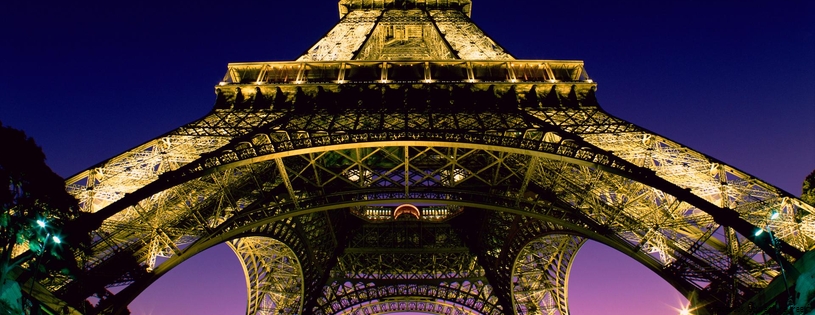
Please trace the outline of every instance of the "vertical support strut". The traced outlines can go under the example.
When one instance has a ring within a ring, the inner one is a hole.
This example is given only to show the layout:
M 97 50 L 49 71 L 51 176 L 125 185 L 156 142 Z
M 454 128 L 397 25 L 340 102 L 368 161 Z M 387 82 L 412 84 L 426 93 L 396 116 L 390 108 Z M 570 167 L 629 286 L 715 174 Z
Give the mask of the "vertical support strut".
M 247 315 L 296 314 L 301 313 L 303 302 L 303 273 L 299 262 L 295 254 L 288 246 L 274 239 L 265 237 L 245 237 L 233 241 L 229 243 L 240 259 L 243 266 L 247 282 Z
M 585 243 L 586 239 L 572 235 L 558 234 L 560 235 L 547 235 L 534 240 L 525 246 L 514 263 L 512 272 L 513 302 L 516 314 L 527 314 L 568 315 L 568 282 L 569 272 L 573 261 L 580 247 Z
M 292 201 L 295 205 L 295 206 L 299 208 L 299 206 L 296 194 L 290 179 L 284 163 L 281 158 L 276 158 L 275 162 L 281 175 L 280 175 Z

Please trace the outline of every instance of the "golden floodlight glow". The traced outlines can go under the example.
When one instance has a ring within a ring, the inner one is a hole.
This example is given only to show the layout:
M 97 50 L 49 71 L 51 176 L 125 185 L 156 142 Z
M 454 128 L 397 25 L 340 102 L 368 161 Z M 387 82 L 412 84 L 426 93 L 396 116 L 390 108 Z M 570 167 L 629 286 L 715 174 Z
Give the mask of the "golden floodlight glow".
M 324 310 L 340 314 L 416 312 L 445 314 L 568 313 L 568 270 L 583 244 L 597 233 L 611 245 L 657 272 L 687 298 L 660 307 L 673 314 L 697 315 L 721 309 L 732 312 L 755 293 L 782 294 L 778 281 L 769 286 L 769 279 L 783 277 L 787 297 L 791 295 L 782 258 L 796 259 L 815 237 L 810 221 L 798 222 L 796 214 L 815 210 L 766 183 L 599 109 L 592 82 L 580 60 L 515 60 L 468 18 L 472 0 L 338 0 L 342 18 L 297 60 L 230 63 L 216 86 L 215 103 L 210 114 L 66 179 L 66 189 L 78 198 L 82 212 L 96 212 L 105 233 L 94 233 L 96 246 L 77 277 L 48 278 L 42 285 L 66 288 L 66 296 L 80 302 L 124 276 L 136 283 L 113 296 L 99 311 L 119 313 L 154 279 L 212 244 L 226 240 L 240 261 L 246 286 L 246 313 L 301 314 Z M 721 214 L 738 235 L 765 233 L 744 241 L 763 245 L 755 250 L 728 250 L 719 225 L 700 225 L 697 214 Z M 43 239 L 36 254 L 62 245 L 45 217 L 26 226 Z M 758 189 L 727 189 L 725 198 L 745 202 L 734 209 L 718 203 L 723 182 L 747 183 Z M 690 273 L 661 269 L 696 253 Z M 133 220 L 133 206 L 161 213 L 159 220 Z M 114 263 L 122 258 L 148 271 L 133 277 Z M 46 307 L 62 309 L 61 293 L 42 297 Z M 774 250 L 781 268 L 761 268 L 771 259 L 756 250 Z M 102 273 L 111 275 L 89 285 L 79 280 Z M 621 216 L 610 229 L 595 224 Z M 640 164 L 646 143 L 648 165 Z M 732 273 L 732 266 L 752 273 Z M 486 280 L 504 279 L 504 286 Z M 618 200 L 627 204 L 621 214 Z
M 421 215 L 419 209 L 415 206 L 411 204 L 402 204 L 395 209 L 394 214 L 394 218 L 398 218 L 400 215 L 404 214 L 408 214 L 413 216 L 418 219 L 422 216 Z

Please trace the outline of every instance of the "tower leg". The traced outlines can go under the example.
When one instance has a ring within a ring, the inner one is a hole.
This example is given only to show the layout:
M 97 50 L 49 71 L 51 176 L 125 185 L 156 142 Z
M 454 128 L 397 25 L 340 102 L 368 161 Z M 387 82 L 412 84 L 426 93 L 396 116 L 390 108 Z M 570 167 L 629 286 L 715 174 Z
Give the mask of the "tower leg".
M 242 262 L 247 282 L 247 315 L 296 314 L 301 313 L 303 301 L 302 269 L 294 253 L 288 246 L 274 239 L 265 237 L 245 237 L 233 241 L 229 243 Z
M 570 268 L 577 251 L 586 239 L 579 236 L 559 234 L 551 234 L 536 239 L 527 244 L 518 255 L 513 266 L 512 286 L 513 302 L 517 314 L 525 314 L 568 315 L 568 280 Z

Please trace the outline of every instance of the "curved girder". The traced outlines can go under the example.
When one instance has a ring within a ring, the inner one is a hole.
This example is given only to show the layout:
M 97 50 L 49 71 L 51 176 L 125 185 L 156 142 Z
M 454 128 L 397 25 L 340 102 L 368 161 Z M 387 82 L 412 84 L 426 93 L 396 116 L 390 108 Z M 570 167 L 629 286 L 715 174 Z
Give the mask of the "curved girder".
M 403 146 L 419 144 L 434 147 L 452 147 L 502 151 L 565 161 L 594 168 L 631 179 L 661 190 L 686 202 L 711 215 L 717 223 L 731 227 L 763 249 L 766 253 L 780 261 L 769 243 L 752 235 L 757 227 L 740 217 L 738 212 L 717 206 L 685 189 L 656 176 L 652 170 L 632 164 L 581 140 L 577 135 L 566 138 L 563 132 L 559 133 L 543 130 L 528 130 L 524 132 L 474 133 L 454 133 L 434 131 L 372 132 L 330 134 L 318 132 L 290 134 L 279 130 L 264 138 L 269 142 L 256 145 L 239 142 L 243 148 L 228 146 L 210 154 L 173 172 L 166 173 L 160 179 L 125 197 L 92 216 L 84 224 L 98 226 L 103 220 L 128 206 L 164 189 L 217 170 L 226 169 L 248 164 L 277 159 L 295 154 L 306 154 L 378 146 Z M 782 241 L 780 245 L 782 252 L 796 258 L 801 257 L 802 251 Z M 547 135 L 557 136 L 555 141 Z
M 353 230 L 346 246 L 330 276 L 328 283 L 318 300 L 319 308 L 313 312 L 317 314 L 358 313 L 362 307 L 378 312 L 387 310 L 377 310 L 380 303 L 401 302 L 397 306 L 409 310 L 411 305 L 422 305 L 427 310 L 450 311 L 457 309 L 467 309 L 474 314 L 503 314 L 503 309 L 497 302 L 493 287 L 486 282 L 483 268 L 478 264 L 475 256 L 463 242 L 458 232 L 448 224 L 437 222 L 424 222 L 411 218 L 386 222 L 366 222 Z
M 95 165 L 66 179 L 66 190 L 78 199 L 83 212 L 93 213 L 120 199 L 125 195 L 133 192 L 158 179 L 159 175 L 175 170 L 181 166 L 199 159 L 201 155 L 215 150 L 229 144 L 231 139 L 248 133 L 257 126 L 271 122 L 284 115 L 284 113 L 272 111 L 252 110 L 254 111 L 214 111 L 201 118 L 133 148 L 123 153 Z
M 336 244 L 314 244 L 314 238 L 326 238 L 326 232 L 335 228 L 329 226 L 336 223 L 329 222 L 329 213 L 322 212 L 313 214 L 278 220 L 271 220 L 259 225 L 254 225 L 238 234 L 221 235 L 214 242 L 212 238 L 207 242 L 196 242 L 180 251 L 150 272 L 142 274 L 112 298 L 107 300 L 100 301 L 99 310 L 104 310 L 113 314 L 119 314 L 125 310 L 127 305 L 145 289 L 159 278 L 180 264 L 209 248 L 222 243 L 229 243 L 236 251 L 241 259 L 250 258 L 241 255 L 245 246 L 241 245 L 243 240 L 250 239 L 274 240 L 274 243 L 287 248 L 282 252 L 290 252 L 298 260 L 300 278 L 296 280 L 300 285 L 300 289 L 304 296 L 299 296 L 296 302 L 286 301 L 284 307 L 293 307 L 298 304 L 298 310 L 309 306 L 305 298 L 315 294 L 320 291 L 321 284 L 324 280 L 330 267 Z M 251 284 L 254 278 L 261 276 L 247 274 L 247 282 Z M 249 288 L 250 292 L 261 293 L 255 288 Z M 258 302 L 263 303 L 263 296 L 258 296 Z M 251 308 L 253 294 L 249 294 Z M 268 257 L 261 257 L 260 260 L 268 260 Z M 256 241 L 248 245 L 258 245 Z M 304 231 L 301 227 L 305 227 L 309 231 Z
M 567 234 L 541 236 L 528 243 L 518 255 L 512 268 L 513 298 L 516 307 L 515 312 L 519 314 L 530 314 L 537 310 L 543 314 L 552 315 L 570 315 L 568 305 L 568 278 L 572 263 L 580 247 L 585 243 L 587 239 Z
M 316 195 L 311 199 L 304 195 L 305 198 L 298 197 L 297 203 L 291 203 L 288 207 L 293 205 L 294 209 L 306 206 L 310 207 L 316 205 L 312 203 L 316 201 L 320 204 L 327 202 L 335 203 L 333 208 L 337 208 L 360 205 L 366 202 L 348 202 L 355 200 L 365 200 L 365 193 L 355 192 L 354 194 L 343 196 L 339 194 L 329 195 Z M 261 209 L 257 211 L 243 211 L 226 222 L 230 222 L 232 228 L 250 222 L 255 221 L 262 217 L 269 217 L 268 209 Z M 399 192 L 395 192 L 388 198 L 396 200 L 395 196 L 399 196 L 398 200 L 408 202 L 417 199 L 430 201 L 440 199 L 450 199 L 442 194 L 438 193 L 442 190 L 436 189 L 436 194 L 429 194 L 422 197 L 421 189 L 411 189 L 416 192 L 414 195 L 404 195 L 405 190 L 403 189 Z M 297 213 L 306 213 L 315 211 L 317 210 L 308 210 L 304 212 L 285 210 L 282 208 L 277 208 L 276 212 L 282 213 L 289 211 L 285 216 L 293 216 Z M 517 200 L 517 195 L 509 199 L 507 203 L 517 206 L 523 200 Z M 515 154 L 521 156 L 536 156 L 527 152 L 519 153 L 512 153 L 511 150 L 509 154 Z M 225 232 L 225 229 L 216 229 L 210 232 L 216 234 Z M 542 158 L 541 161 L 551 161 L 550 159 Z M 489 147 L 489 149 L 500 149 L 500 147 Z M 563 163 L 563 165 L 575 165 L 570 163 Z M 692 263 L 699 265 L 699 260 L 698 260 Z M 475 201 L 482 197 L 473 197 Z M 679 249 L 685 246 L 674 246 Z M 454 200 L 449 204 L 457 204 Z M 436 145 L 437 148 L 439 143 L 431 143 Z M 221 225 L 222 228 L 230 225 Z M 486 150 L 487 147 L 480 147 Z M 291 155 L 290 151 L 286 155 Z M 471 150 L 477 150 L 477 147 Z M 701 242 L 707 242 L 705 239 Z M 602 229 L 600 226 L 596 228 Z
M 397 284 L 389 284 L 381 285 L 361 282 L 353 283 L 349 282 L 341 283 L 334 282 L 327 285 L 325 289 L 325 296 L 320 298 L 319 308 L 315 309 L 314 314 L 324 315 L 335 314 L 358 314 L 359 310 L 376 304 L 396 302 L 406 304 L 398 305 L 396 310 L 405 311 L 412 311 L 403 307 L 409 307 L 411 303 L 433 303 L 434 308 L 430 309 L 433 314 L 442 310 L 459 310 L 464 314 L 475 314 L 494 315 L 503 314 L 502 309 L 497 304 L 497 300 L 492 294 L 493 289 L 486 283 L 479 281 L 470 282 L 466 281 L 435 284 L 417 284 L 408 282 Z M 377 312 L 392 312 L 393 308 L 388 306 L 387 310 L 381 310 Z
M 304 293 L 302 268 L 295 253 L 282 242 L 266 237 L 244 237 L 228 243 L 238 257 L 243 268 L 247 282 L 247 315 L 261 315 L 281 313 L 291 314 L 300 313 L 303 308 L 303 299 Z
M 495 212 L 482 212 L 478 215 L 468 217 L 464 215 L 458 226 L 465 227 L 481 223 L 482 227 L 477 233 L 467 233 L 472 247 L 476 250 L 497 287 L 507 294 L 515 314 L 568 314 L 568 276 L 574 256 L 587 238 L 580 235 L 578 231 L 558 224 L 552 221 L 544 221 L 520 215 Z
M 343 315 L 348 314 L 356 315 L 369 314 L 388 314 L 408 312 L 418 312 L 442 315 L 478 315 L 480 314 L 464 307 L 453 304 L 449 304 L 438 301 L 426 301 L 419 299 L 412 299 L 408 296 L 405 300 L 387 301 L 378 301 L 354 306 L 338 313 Z
M 599 107 L 582 107 L 580 108 L 557 108 L 529 109 L 527 112 L 547 123 L 558 126 L 581 137 L 586 141 L 625 160 L 652 170 L 660 177 L 678 186 L 689 190 L 698 196 L 720 207 L 734 209 L 743 218 L 754 225 L 762 227 L 770 226 L 777 235 L 804 251 L 815 248 L 815 241 L 812 237 L 815 227 L 814 208 L 789 193 L 708 155 L 694 150 L 658 134 L 608 114 Z M 781 215 L 769 222 L 769 215 L 773 211 Z
M 676 285 L 679 280 L 666 273 L 655 259 L 645 253 L 638 251 L 633 244 L 628 244 L 610 236 L 597 233 L 603 229 L 587 219 L 575 217 L 575 209 L 552 209 L 546 214 L 536 213 L 532 214 L 516 209 L 517 205 L 515 201 L 509 198 L 503 201 L 499 200 L 489 202 L 485 198 L 477 199 L 474 195 L 483 196 L 482 192 L 470 192 L 473 196 L 469 198 L 454 198 L 459 200 L 464 199 L 480 200 L 478 203 L 455 201 L 450 203 L 465 206 L 496 210 L 529 215 L 541 220 L 554 221 L 570 230 L 587 235 L 591 238 L 607 244 L 630 255 Z M 214 234 L 209 238 L 201 239 L 184 250 L 181 255 L 172 258 L 161 265 L 145 278 L 139 280 L 122 292 L 133 297 L 160 276 L 171 268 L 206 248 L 216 245 L 224 241 L 250 233 L 256 233 L 262 227 L 281 220 L 290 220 L 300 214 L 319 212 L 334 209 L 347 207 L 347 204 L 335 203 L 330 203 L 317 208 L 299 210 L 298 213 L 288 214 L 284 216 L 269 216 L 263 219 L 252 220 L 252 224 L 238 224 L 239 228 L 223 230 Z M 361 204 L 375 204 L 381 202 L 400 202 L 404 199 L 387 198 L 385 194 L 377 195 L 377 200 L 370 200 Z M 421 199 L 413 198 L 412 200 L 420 202 L 431 202 L 441 200 L 436 198 Z M 529 210 L 536 207 L 530 204 L 521 204 L 520 208 Z M 691 285 L 678 286 L 681 291 L 693 290 Z M 124 300 L 120 300 L 116 303 L 128 304 Z M 231 225 L 228 221 L 222 225 Z M 456 195 L 449 192 L 450 196 Z
M 411 11 L 341 1 L 342 21 L 301 59 L 322 62 L 232 64 L 217 91 L 215 110 L 203 118 L 68 179 L 68 189 L 81 199 L 82 211 L 94 213 L 66 227 L 68 236 L 94 230 L 93 251 L 84 278 L 62 287 L 63 295 L 84 300 L 82 284 L 94 287 L 133 282 L 112 300 L 103 300 L 101 304 L 119 307 L 167 270 L 209 246 L 244 236 L 276 234 L 302 263 L 305 310 L 316 307 L 315 294 L 328 272 L 325 266 L 340 246 L 329 216 L 337 209 L 379 205 L 383 202 L 424 202 L 469 208 L 463 217 L 483 208 L 489 222 L 498 223 L 489 241 L 470 235 L 501 305 L 508 309 L 511 276 L 508 271 L 534 231 L 563 229 L 565 234 L 595 239 L 630 255 L 684 292 L 695 292 L 722 308 L 732 307 L 772 280 L 781 265 L 815 247 L 815 209 L 787 194 L 732 167 L 605 113 L 596 104 L 593 85 L 580 62 L 554 62 L 544 61 L 480 62 L 474 59 L 514 59 L 468 20 L 469 3 L 456 1 L 457 11 L 439 11 L 437 5 Z M 363 45 L 366 39 L 377 45 L 377 24 L 407 20 L 435 25 L 426 39 L 442 44 L 440 58 L 462 57 L 461 63 L 430 61 L 379 61 Z M 779 255 L 766 236 L 753 236 L 757 227 L 770 227 L 781 240 Z M 354 76 L 355 69 L 379 74 L 373 78 Z M 399 71 L 421 69 L 416 76 L 395 76 Z M 771 209 L 781 212 L 781 220 L 768 222 Z M 370 305 L 390 306 L 397 302 L 379 301 Z M 157 267 L 157 256 L 171 257 Z M 282 82 L 270 72 L 283 71 Z
M 242 148 L 238 151 L 222 149 L 204 157 L 177 170 L 165 173 L 160 179 L 125 197 L 94 215 L 92 221 L 102 220 L 105 216 L 117 214 L 116 208 L 128 208 L 128 203 L 137 204 L 143 200 L 156 199 L 150 195 L 172 187 L 181 187 L 204 175 L 209 176 L 256 165 L 270 165 L 285 174 L 287 165 L 282 160 L 295 157 L 317 156 L 318 160 L 328 153 L 365 149 L 383 150 L 388 147 L 410 149 L 420 153 L 432 150 L 467 150 L 483 152 L 497 152 L 493 155 L 515 156 L 526 169 L 529 177 L 518 172 L 510 175 L 519 179 L 521 189 L 530 190 L 539 189 L 547 185 L 538 179 L 543 174 L 535 170 L 531 171 L 532 160 L 564 164 L 573 169 L 591 169 L 599 178 L 604 174 L 617 174 L 619 178 L 638 181 L 648 187 L 659 188 L 656 192 L 669 193 L 664 201 L 676 200 L 677 207 L 667 204 L 675 209 L 689 210 L 687 204 L 691 204 L 700 210 L 713 209 L 713 219 L 732 216 L 735 212 L 714 206 L 691 193 L 659 179 L 649 171 L 615 159 L 610 162 L 604 158 L 614 156 L 595 148 L 577 138 L 561 132 L 534 129 L 525 131 L 444 133 L 420 132 L 385 133 L 345 133 L 329 135 L 321 132 L 301 133 L 273 132 L 267 139 L 278 137 L 277 141 L 258 145 L 254 142 L 236 141 Z M 680 233 L 693 236 L 691 243 L 703 243 L 721 247 L 716 239 L 705 234 L 716 229 L 697 227 L 690 230 L 686 225 Z M 678 273 L 690 265 L 702 266 L 708 258 L 694 259 L 688 258 L 675 266 Z M 347 178 L 342 178 L 342 169 L 333 171 L 323 168 L 322 172 L 348 184 L 355 184 Z M 756 228 L 740 218 L 736 226 L 739 233 Z M 297 204 L 307 200 L 294 195 L 294 187 L 288 187 L 290 199 L 295 201 L 294 208 L 302 207 Z M 680 244 L 671 249 L 695 253 L 695 245 L 688 246 Z M 600 196 L 601 201 L 594 204 L 612 204 L 618 202 L 607 196 Z M 251 212 L 245 212 L 239 216 L 252 217 Z M 641 245 L 654 246 L 649 240 Z M 271 152 L 270 147 L 284 150 Z M 416 189 L 403 187 L 402 192 Z M 404 202 L 408 202 L 413 199 L 403 197 Z M 450 160 L 448 166 L 459 162 Z M 752 238 L 752 233 L 747 233 L 746 238 Z M 759 248 L 767 247 L 758 242 Z M 514 198 L 520 198 L 516 190 Z M 583 184 L 592 184 L 591 179 Z M 298 179 L 294 175 L 289 181 Z M 668 246 L 656 244 L 658 248 Z M 154 235 L 162 236 L 162 231 Z M 172 241 L 162 241 L 169 245 Z M 656 186 L 653 182 L 662 183 Z

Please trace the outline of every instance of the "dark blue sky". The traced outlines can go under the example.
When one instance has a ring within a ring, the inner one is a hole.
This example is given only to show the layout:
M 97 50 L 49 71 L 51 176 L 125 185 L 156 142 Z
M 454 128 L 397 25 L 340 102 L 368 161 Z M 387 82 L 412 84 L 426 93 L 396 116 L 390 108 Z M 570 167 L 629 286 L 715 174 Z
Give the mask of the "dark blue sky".
M 519 59 L 584 59 L 588 73 L 599 85 L 598 96 L 601 106 L 611 113 L 723 161 L 798 196 L 803 178 L 815 168 L 815 25 L 815 5 L 810 1 L 497 1 L 475 0 L 472 17 L 489 35 Z M 206 114 L 214 102 L 213 86 L 224 76 L 227 62 L 293 60 L 331 28 L 338 18 L 336 1 L 200 1 L 188 3 L 152 1 L 33 1 L 9 0 L 0 13 L 0 25 L 4 31 L 0 54 L 0 122 L 26 131 L 44 148 L 49 164 L 59 174 L 66 177 Z

